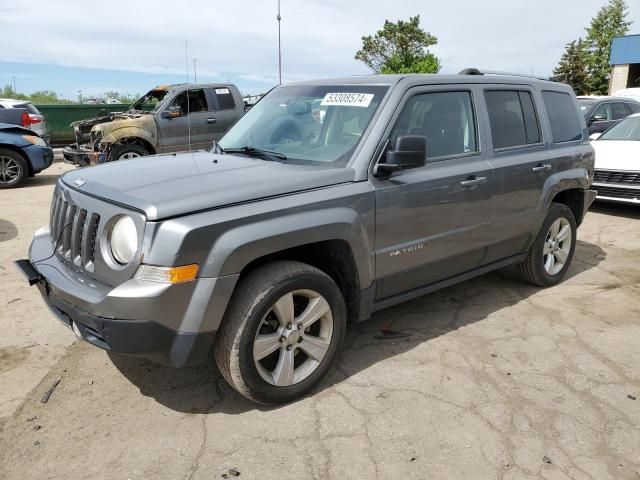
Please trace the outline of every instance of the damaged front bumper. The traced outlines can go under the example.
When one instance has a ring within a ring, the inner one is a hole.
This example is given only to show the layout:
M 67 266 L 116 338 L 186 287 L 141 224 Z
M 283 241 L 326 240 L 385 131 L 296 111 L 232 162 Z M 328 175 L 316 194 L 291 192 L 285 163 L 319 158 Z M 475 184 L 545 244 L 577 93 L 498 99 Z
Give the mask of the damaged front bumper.
M 94 150 L 90 145 L 79 145 L 78 143 L 68 146 L 63 149 L 63 156 L 66 162 L 82 167 L 100 164 L 107 162 L 107 154 L 108 153 Z

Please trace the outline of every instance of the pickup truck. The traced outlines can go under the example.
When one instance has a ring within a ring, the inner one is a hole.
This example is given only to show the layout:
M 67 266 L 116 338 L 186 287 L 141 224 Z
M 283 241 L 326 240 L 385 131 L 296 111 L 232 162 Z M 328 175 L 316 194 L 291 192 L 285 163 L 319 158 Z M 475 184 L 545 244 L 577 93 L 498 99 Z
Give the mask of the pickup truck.
M 63 150 L 64 160 L 79 166 L 83 166 L 156 154 L 204 149 L 210 147 L 213 141 L 218 139 L 244 114 L 245 105 L 237 86 L 225 84 L 180 84 L 155 87 L 134 103 L 127 112 L 119 113 L 106 112 L 94 118 L 72 123 L 77 142 Z
M 176 367 L 211 361 L 211 350 L 225 379 L 241 394 L 260 403 L 284 403 L 310 391 L 330 369 L 337 358 L 348 321 L 365 321 L 373 312 L 511 264 L 526 282 L 543 287 L 558 284 L 568 272 L 575 250 L 577 230 L 593 200 L 594 153 L 573 90 L 566 85 L 522 76 L 488 75 L 472 70 L 456 75 L 383 75 L 300 82 L 275 88 L 242 117 L 210 151 L 145 158 L 65 173 L 56 185 L 49 224 L 36 232 L 27 260 L 19 261 L 22 270 L 60 320 L 80 338 L 104 350 L 142 356 Z

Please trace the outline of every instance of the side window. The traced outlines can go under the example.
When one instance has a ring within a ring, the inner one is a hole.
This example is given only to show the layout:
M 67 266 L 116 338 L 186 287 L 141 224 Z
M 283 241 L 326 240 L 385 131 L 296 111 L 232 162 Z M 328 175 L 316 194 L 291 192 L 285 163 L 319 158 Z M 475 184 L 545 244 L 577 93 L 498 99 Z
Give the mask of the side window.
M 485 98 L 489 115 L 493 144 L 494 149 L 522 146 L 539 143 L 541 141 L 540 128 L 531 93 L 527 91 L 496 90 L 485 92 Z
M 220 110 L 226 110 L 235 109 L 235 103 L 231 91 L 227 88 L 215 88 L 214 92 L 216 96 Z
M 204 90 L 200 89 L 194 89 L 182 92 L 172 101 L 172 106 L 180 106 L 184 115 L 199 112 L 204 112 L 208 111 L 208 106 Z
M 623 103 L 613 103 L 612 106 L 612 119 L 614 120 L 618 120 L 624 118 L 628 116 L 630 112 L 627 109 L 626 105 Z
M 592 120 L 599 116 L 602 120 L 600 121 L 609 121 L 613 119 L 612 115 L 611 104 L 605 103 L 607 104 L 602 104 L 598 106 L 592 115 Z
M 577 106 L 572 96 L 566 93 L 549 91 L 543 91 L 542 95 L 549 118 L 554 143 L 558 143 L 578 140 L 582 139 L 582 129 L 579 120 L 579 114 Z
M 421 135 L 427 137 L 427 161 L 439 157 L 463 154 L 477 151 L 476 126 L 470 92 L 466 91 L 458 92 L 439 92 L 419 94 L 409 99 L 405 105 L 398 119 L 391 136 L 392 140 L 402 135 Z
M 640 113 L 640 103 L 635 102 L 633 103 L 628 103 L 627 106 L 632 113 Z

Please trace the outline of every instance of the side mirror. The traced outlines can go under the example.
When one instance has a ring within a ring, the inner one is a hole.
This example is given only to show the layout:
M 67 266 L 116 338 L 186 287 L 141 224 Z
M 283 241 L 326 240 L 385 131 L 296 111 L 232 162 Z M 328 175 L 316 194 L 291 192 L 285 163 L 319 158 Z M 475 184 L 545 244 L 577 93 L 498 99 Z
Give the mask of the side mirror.
M 589 136 L 589 137 L 591 141 L 593 141 L 599 139 L 602 135 L 602 133 L 594 133 Z
M 421 167 L 425 165 L 427 149 L 427 137 L 418 135 L 405 135 L 397 137 L 393 150 L 387 151 L 384 163 L 378 163 L 374 170 L 374 176 L 384 176 L 389 175 L 395 171 Z
M 168 106 L 162 113 L 162 118 L 167 119 L 178 118 L 183 116 L 182 108 L 179 106 Z
M 593 116 L 590 121 L 590 125 L 592 123 L 604 121 L 607 121 L 607 118 L 601 115 L 596 115 L 598 116 Z

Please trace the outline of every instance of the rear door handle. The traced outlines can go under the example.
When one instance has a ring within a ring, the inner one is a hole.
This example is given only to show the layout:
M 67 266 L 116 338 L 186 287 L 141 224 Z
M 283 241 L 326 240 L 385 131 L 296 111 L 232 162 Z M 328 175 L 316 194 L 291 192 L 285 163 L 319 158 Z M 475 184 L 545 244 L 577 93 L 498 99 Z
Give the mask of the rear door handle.
M 532 168 L 532 172 L 537 173 L 549 171 L 553 168 L 552 167 L 550 164 L 542 164 Z
M 207 118 L 207 123 L 210 124 L 216 124 L 217 120 L 216 118 Z
M 460 185 L 465 188 L 467 188 L 486 183 L 487 179 L 487 177 L 477 177 L 473 176 L 466 180 L 460 182 Z

